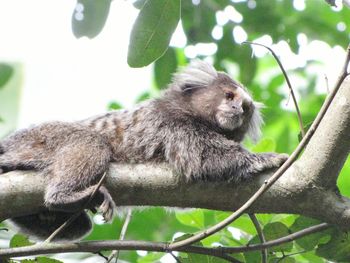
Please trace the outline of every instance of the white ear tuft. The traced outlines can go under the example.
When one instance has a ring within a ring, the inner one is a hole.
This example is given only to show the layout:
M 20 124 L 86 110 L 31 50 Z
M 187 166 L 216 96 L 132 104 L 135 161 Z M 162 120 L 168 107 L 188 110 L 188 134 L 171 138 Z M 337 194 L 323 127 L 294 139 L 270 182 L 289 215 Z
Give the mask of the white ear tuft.
M 255 144 L 258 141 L 261 135 L 261 127 L 263 123 L 263 120 L 260 111 L 260 109 L 264 108 L 264 104 L 259 102 L 253 102 L 255 107 L 254 111 L 253 113 L 249 124 L 247 133 L 248 135 L 252 140 Z
M 207 86 L 211 84 L 216 78 L 218 74 L 214 67 L 206 62 L 196 59 L 191 61 L 191 63 L 186 67 L 182 69 L 174 75 L 173 79 L 173 83 L 179 88 L 183 90 L 187 87 L 196 87 Z

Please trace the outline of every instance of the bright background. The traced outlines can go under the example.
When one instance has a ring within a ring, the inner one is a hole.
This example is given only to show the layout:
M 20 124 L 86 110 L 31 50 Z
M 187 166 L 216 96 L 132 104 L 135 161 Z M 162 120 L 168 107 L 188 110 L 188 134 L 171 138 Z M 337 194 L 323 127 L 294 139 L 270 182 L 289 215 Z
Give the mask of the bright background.
M 0 63 L 4 62 L 14 66 L 14 75 L 0 92 L 0 137 L 17 128 L 51 120 L 77 120 L 106 111 L 110 103 L 114 101 L 125 107 L 131 107 L 142 94 L 155 95 L 161 88 L 154 70 L 159 65 L 167 66 L 176 60 L 175 67 L 183 64 L 188 60 L 198 57 L 211 62 L 245 84 L 257 100 L 265 103 L 264 115 L 265 123 L 262 140 L 256 146 L 246 143 L 253 152 L 270 151 L 291 153 L 298 143 L 298 127 L 294 107 L 289 97 L 287 86 L 276 63 L 265 49 L 256 47 L 244 47 L 238 44 L 246 40 L 256 41 L 270 46 L 275 50 L 289 74 L 298 99 L 305 124 L 310 123 L 316 115 L 328 90 L 332 88 L 342 66 L 346 46 L 349 42 L 350 17 L 349 10 L 343 7 L 340 0 L 338 8 L 330 7 L 322 0 L 184 0 L 182 19 L 171 41 L 171 47 L 162 58 L 145 68 L 133 69 L 127 65 L 128 42 L 131 29 L 139 10 L 135 9 L 130 1 L 116 0 L 112 2 L 107 21 L 102 31 L 93 39 L 84 38 L 76 39 L 72 32 L 71 20 L 76 1 L 68 0 L 0 0 Z M 170 214 L 159 207 L 135 213 L 127 233 L 127 238 L 132 239 L 162 241 L 171 239 L 185 233 L 191 233 L 202 230 L 226 217 L 227 212 L 196 209 L 186 213 Z M 319 249 L 323 243 L 328 242 L 329 236 L 321 234 L 322 239 L 313 236 L 305 241 L 288 243 L 282 248 L 276 248 L 270 256 L 273 262 L 280 260 L 286 254 L 292 254 L 284 262 L 323 262 L 325 258 L 336 262 L 340 257 L 344 263 L 350 261 L 350 248 L 341 249 L 343 242 L 331 243 L 332 249 Z M 247 216 L 243 216 L 228 228 L 203 241 L 203 245 L 217 244 L 235 246 L 257 241 L 255 230 Z M 317 223 L 301 215 L 257 215 L 266 235 L 271 238 L 276 238 L 276 233 L 284 235 Z M 123 222 L 119 217 L 111 224 L 101 224 L 100 216 L 94 216 L 94 230 L 88 239 L 109 239 L 116 238 Z M 159 259 L 163 262 L 174 262 L 171 256 L 160 253 L 139 252 L 122 252 L 121 258 L 130 262 L 154 262 Z M 101 257 L 89 254 L 68 254 L 56 256 L 65 262 L 104 262 Z M 343 170 L 338 182 L 340 192 L 350 198 L 350 160 Z M 7 247 L 15 232 L 0 231 L 0 247 Z M 260 262 L 258 253 L 247 253 L 239 255 L 248 262 Z M 349 237 L 335 231 L 331 235 L 350 241 Z M 170 75 L 169 68 L 165 67 L 161 70 L 161 75 Z M 213 8 L 213 3 L 226 5 Z M 73 257 L 80 257 L 79 261 L 73 261 Z
M 76 39 L 72 33 L 71 26 L 71 18 L 75 5 L 75 1 L 69 0 L 38 0 L 34 1 L 16 0 L 10 1 L 0 0 L 0 30 L 1 34 L 0 51 L 0 61 L 17 62 L 23 64 L 23 90 L 20 107 L 19 126 L 24 127 L 30 124 L 50 120 L 76 120 L 105 111 L 112 100 L 118 99 L 125 106 L 131 106 L 134 102 L 137 95 L 151 86 L 151 74 L 150 67 L 137 69 L 129 67 L 126 62 L 129 35 L 138 11 L 128 1 L 113 1 L 108 20 L 102 32 L 92 40 L 85 37 Z

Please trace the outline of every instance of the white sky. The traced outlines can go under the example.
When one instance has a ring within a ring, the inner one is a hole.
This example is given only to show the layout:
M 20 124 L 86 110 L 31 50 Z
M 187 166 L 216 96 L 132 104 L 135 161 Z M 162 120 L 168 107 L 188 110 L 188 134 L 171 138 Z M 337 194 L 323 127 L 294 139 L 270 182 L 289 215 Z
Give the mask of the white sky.
M 19 127 L 48 120 L 73 120 L 82 118 L 105 111 L 108 103 L 112 100 L 116 100 L 129 107 L 139 94 L 150 87 L 151 83 L 150 67 L 135 69 L 129 68 L 126 61 L 128 41 L 131 28 L 138 12 L 128 1 L 113 1 L 111 6 L 110 13 L 103 31 L 98 36 L 92 40 L 86 38 L 76 39 L 73 35 L 71 28 L 71 18 L 76 1 L 70 0 L 37 0 L 33 1 L 21 0 L 0 0 L 0 30 L 1 34 L 0 51 L 0 61 L 18 61 L 24 65 L 24 87 L 21 105 Z
M 112 1 L 110 12 L 104 29 L 97 37 L 91 40 L 86 38 L 76 39 L 73 35 L 71 28 L 71 18 L 76 2 L 72 0 L 0 0 L 0 61 L 19 62 L 24 65 L 24 78 L 19 123 L 19 127 L 50 120 L 76 120 L 106 111 L 106 106 L 113 100 L 120 102 L 128 108 L 133 104 L 136 97 L 152 85 L 151 76 L 151 67 L 136 69 L 129 68 L 126 61 L 128 43 L 132 25 L 138 13 L 129 1 L 122 0 Z M 274 50 L 281 58 L 282 62 L 287 69 L 293 69 L 304 64 L 307 59 L 315 59 L 325 63 L 317 66 L 308 67 L 307 72 L 318 73 L 319 91 L 325 92 L 325 86 L 324 74 L 328 77 L 331 87 L 337 76 L 343 62 L 345 52 L 341 47 L 330 48 L 327 44 L 317 41 L 309 42 L 305 35 L 300 34 L 298 38 L 301 45 L 300 57 L 291 52 L 286 42 L 281 42 L 273 46 Z M 243 19 L 232 5 L 217 13 L 217 19 L 218 25 L 213 32 L 213 37 L 220 37 L 222 26 L 230 20 L 240 23 Z M 215 44 L 200 44 L 189 46 L 185 49 L 185 54 L 191 58 L 200 53 L 208 55 L 214 54 L 217 48 Z M 179 27 L 172 40 L 172 44 L 176 46 L 185 46 L 186 40 Z M 245 40 L 248 36 L 238 24 L 233 33 L 236 41 Z M 272 46 L 272 41 L 269 36 L 263 36 L 257 41 Z M 254 46 L 255 54 L 259 57 L 267 54 L 266 50 Z M 292 77 L 292 82 L 297 87 L 303 83 Z M 265 79 L 271 78 L 269 73 L 264 73 L 258 78 Z M 288 107 L 294 108 L 291 102 Z

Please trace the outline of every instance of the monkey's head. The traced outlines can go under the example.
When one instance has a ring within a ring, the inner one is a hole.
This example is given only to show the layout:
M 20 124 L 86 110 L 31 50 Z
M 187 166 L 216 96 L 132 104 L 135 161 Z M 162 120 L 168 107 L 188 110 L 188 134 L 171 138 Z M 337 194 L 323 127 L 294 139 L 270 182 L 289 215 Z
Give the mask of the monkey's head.
M 223 130 L 226 134 L 230 134 L 237 140 L 243 140 L 246 133 L 252 140 L 256 142 L 260 135 L 260 127 L 262 123 L 262 119 L 260 113 L 261 103 L 254 102 L 252 98 L 247 91 L 242 85 L 231 78 L 225 72 L 218 72 L 209 64 L 199 60 L 195 60 L 187 67 L 175 75 L 170 89 L 184 98 L 187 103 L 186 107 L 190 107 L 192 112 L 196 115 L 202 118 Z

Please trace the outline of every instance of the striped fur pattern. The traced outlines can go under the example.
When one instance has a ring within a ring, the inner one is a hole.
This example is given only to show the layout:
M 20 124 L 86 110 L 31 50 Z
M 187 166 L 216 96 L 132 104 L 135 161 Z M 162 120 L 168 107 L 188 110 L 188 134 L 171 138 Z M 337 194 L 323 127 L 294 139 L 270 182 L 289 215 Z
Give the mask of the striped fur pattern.
M 148 101 L 131 110 L 123 110 L 106 113 L 73 123 L 59 122 L 46 123 L 15 132 L 0 142 L 0 173 L 18 169 L 42 170 L 47 182 L 45 205 L 49 210 L 42 216 L 37 214 L 12 220 L 23 229 L 33 235 L 45 238 L 58 222 L 51 218 L 64 217 L 55 211 L 62 213 L 73 213 L 81 208 L 91 194 L 95 186 L 111 162 L 125 163 L 166 162 L 178 173 L 182 174 L 188 180 L 203 180 L 208 181 L 229 180 L 238 183 L 264 170 L 279 167 L 287 158 L 285 154 L 269 153 L 252 153 L 242 147 L 241 142 L 247 135 L 256 140 L 259 135 L 262 121 L 259 110 L 260 105 L 254 101 L 243 86 L 222 72 L 217 72 L 210 64 L 197 60 L 176 74 L 168 88 L 160 98 Z M 101 211 L 106 220 L 111 220 L 115 207 L 114 203 L 107 189 L 102 185 L 95 199 L 88 208 L 94 211 L 96 207 Z M 56 239 L 79 239 L 90 230 L 91 225 L 85 214 L 81 214 L 79 225 L 69 231 L 63 231 Z

